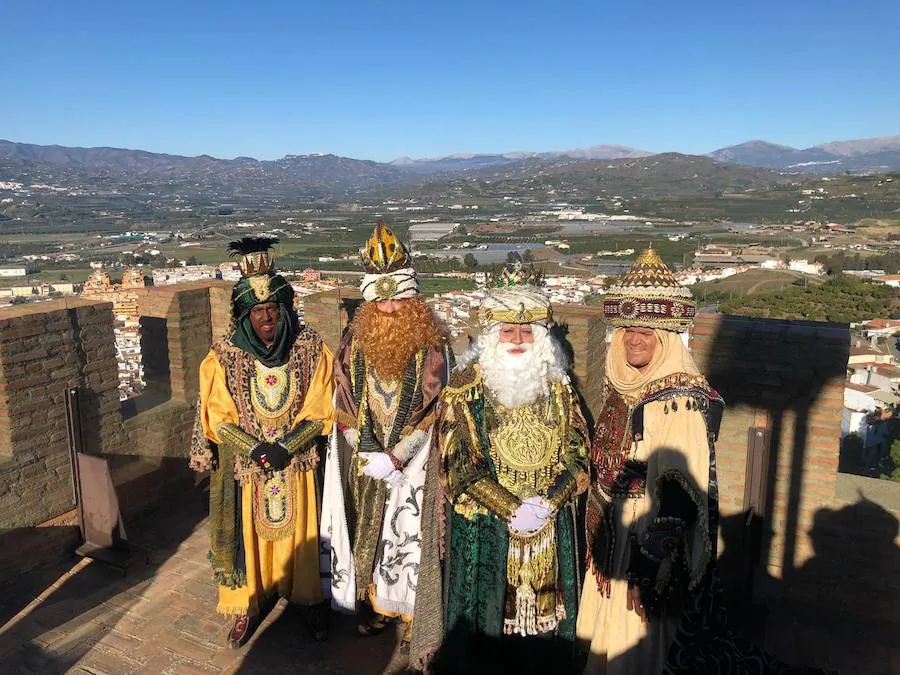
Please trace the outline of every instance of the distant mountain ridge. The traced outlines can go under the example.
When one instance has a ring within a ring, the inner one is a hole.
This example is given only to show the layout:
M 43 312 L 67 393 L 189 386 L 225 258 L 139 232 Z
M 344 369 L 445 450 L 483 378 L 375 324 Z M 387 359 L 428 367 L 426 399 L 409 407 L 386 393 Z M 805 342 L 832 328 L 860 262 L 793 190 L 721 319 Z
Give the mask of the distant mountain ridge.
M 720 161 L 783 171 L 827 174 L 848 171 L 856 173 L 875 173 L 900 170 L 900 135 L 894 136 L 826 143 L 802 149 L 755 140 L 713 151 L 708 156 Z
M 655 153 L 626 146 L 610 144 L 603 144 L 586 147 L 559 151 L 539 152 L 477 153 L 458 153 L 442 157 L 417 159 L 404 157 L 389 162 L 393 166 L 420 173 L 430 173 L 461 170 L 465 171 L 505 165 L 528 159 L 536 159 L 557 160 L 566 158 L 592 160 L 597 159 L 616 159 L 645 157 Z
M 16 171 L 27 171 L 29 166 L 62 169 L 66 171 L 93 175 L 100 174 L 123 178 L 145 177 L 162 180 L 195 181 L 202 185 L 229 186 L 270 186 L 277 191 L 293 189 L 323 191 L 368 189 L 393 186 L 410 178 L 400 170 L 387 164 L 338 156 L 331 154 L 290 155 L 277 160 L 259 160 L 243 156 L 232 160 L 214 158 L 208 155 L 191 157 L 117 148 L 85 148 L 58 146 L 44 146 L 0 140 L 0 161 L 7 169 L 0 173 L 0 179 L 14 179 Z
M 872 173 L 900 170 L 900 135 L 885 137 L 830 142 L 803 149 L 756 140 L 716 150 L 705 155 L 718 161 L 793 173 L 797 172 L 825 174 L 849 171 L 855 173 Z M 660 154 L 621 145 L 604 144 L 581 148 L 547 152 L 471 153 L 460 153 L 434 158 L 413 158 L 405 157 L 392 161 L 390 165 L 409 171 L 424 174 L 458 171 L 473 171 L 512 164 L 527 159 L 562 160 L 566 158 L 587 160 L 640 158 Z
M 385 163 L 326 154 L 288 155 L 276 160 L 259 160 L 249 157 L 222 159 L 206 155 L 193 157 L 109 147 L 82 148 L 53 145 L 48 146 L 0 140 L 0 180 L 72 177 L 74 185 L 82 179 L 100 179 L 102 185 L 207 189 L 219 195 L 228 193 L 332 195 L 413 185 L 425 180 L 447 180 L 458 176 L 515 175 L 521 176 L 594 163 L 601 169 L 605 162 L 627 161 L 666 156 L 626 146 L 609 144 L 549 152 L 461 153 L 435 158 L 403 158 Z M 802 150 L 757 140 L 717 150 L 704 156 L 724 163 L 788 173 L 836 174 L 900 171 L 900 136 L 829 142 Z M 687 167 L 683 160 L 674 166 Z

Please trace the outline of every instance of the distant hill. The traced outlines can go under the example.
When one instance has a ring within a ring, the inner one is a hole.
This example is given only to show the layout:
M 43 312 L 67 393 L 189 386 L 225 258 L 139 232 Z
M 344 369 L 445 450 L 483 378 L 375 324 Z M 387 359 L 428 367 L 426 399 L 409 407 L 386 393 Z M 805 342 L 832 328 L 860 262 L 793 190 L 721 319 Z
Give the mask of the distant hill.
M 619 194 L 640 198 L 675 197 L 682 195 L 709 195 L 729 191 L 741 191 L 753 188 L 767 188 L 790 180 L 775 172 L 720 162 L 708 157 L 667 153 L 643 157 L 611 160 L 577 160 L 566 158 L 555 160 L 531 160 L 515 165 L 493 170 L 482 170 L 477 177 L 488 181 L 494 192 L 526 192 L 537 182 L 543 190 L 557 189 L 566 194 L 582 193 L 586 196 L 604 194 L 611 196 Z
M 878 138 L 833 142 L 802 149 L 755 140 L 717 150 L 708 155 L 716 160 L 781 171 L 830 174 L 848 171 L 856 173 L 880 173 L 900 170 L 900 135 Z
M 796 285 L 823 283 L 824 278 L 812 278 L 797 272 L 786 270 L 772 270 L 753 269 L 722 279 L 696 284 L 690 288 L 693 294 L 701 302 L 733 296 L 737 297 L 757 293 L 775 292 Z
M 423 174 L 473 170 L 510 165 L 529 159 L 555 160 L 568 158 L 575 159 L 608 159 L 631 158 L 647 156 L 653 154 L 646 151 L 620 145 L 597 145 L 589 147 L 547 152 L 514 152 L 498 154 L 457 154 L 436 158 L 415 159 L 404 157 L 390 162 L 391 165 L 405 170 Z
M 386 164 L 331 155 L 288 155 L 278 160 L 262 161 L 246 157 L 227 160 L 204 155 L 191 157 L 117 148 L 86 148 L 36 145 L 0 140 L 0 180 L 13 180 L 22 175 L 64 175 L 72 178 L 99 177 L 127 182 L 140 177 L 159 180 L 192 183 L 211 188 L 263 189 L 274 192 L 293 191 L 336 191 L 370 189 L 392 186 L 412 179 L 399 169 Z

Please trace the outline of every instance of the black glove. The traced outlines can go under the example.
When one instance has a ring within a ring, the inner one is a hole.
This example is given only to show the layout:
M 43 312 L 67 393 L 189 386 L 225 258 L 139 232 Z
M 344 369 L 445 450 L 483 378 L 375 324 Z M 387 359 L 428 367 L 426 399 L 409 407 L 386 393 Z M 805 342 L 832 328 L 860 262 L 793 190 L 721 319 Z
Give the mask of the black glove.
M 253 461 L 265 471 L 271 471 L 282 470 L 289 464 L 291 457 L 288 449 L 279 443 L 261 442 L 252 449 L 250 456 Z
M 647 528 L 640 542 L 634 534 L 631 535 L 631 548 L 627 575 L 629 587 L 639 587 L 642 603 L 649 616 L 659 616 L 665 599 L 657 590 L 657 577 L 662 560 L 668 558 L 674 562 L 680 557 L 686 523 L 681 519 L 676 517 L 657 517 Z M 671 586 L 674 580 L 670 578 L 668 587 L 662 592 L 668 595 L 674 590 Z

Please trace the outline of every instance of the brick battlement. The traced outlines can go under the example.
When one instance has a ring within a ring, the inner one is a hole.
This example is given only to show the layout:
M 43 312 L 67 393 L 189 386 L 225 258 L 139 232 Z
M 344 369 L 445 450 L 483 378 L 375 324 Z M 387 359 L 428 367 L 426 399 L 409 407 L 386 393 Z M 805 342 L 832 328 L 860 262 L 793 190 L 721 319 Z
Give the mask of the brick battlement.
M 108 457 L 126 521 L 157 506 L 192 477 L 186 468 L 194 405 L 198 392 L 198 366 L 214 338 L 226 333 L 230 321 L 230 282 L 205 282 L 136 289 L 146 388 L 142 396 L 119 403 L 112 303 L 73 298 L 0 310 L 0 528 L 7 544 L 0 548 L 0 581 L 24 570 L 22 566 L 75 543 L 69 513 L 73 507 L 63 396 L 69 386 L 81 391 L 85 452 Z M 699 315 L 689 340 L 699 366 L 728 403 L 718 444 L 723 567 L 746 577 L 748 565 L 757 581 L 756 596 L 816 598 L 827 593 L 832 603 L 881 616 L 889 615 L 900 583 L 900 571 L 889 556 L 872 555 L 872 546 L 845 547 L 844 562 L 877 567 L 878 584 L 893 591 L 880 593 L 865 584 L 836 589 L 828 572 L 809 573 L 839 538 L 857 535 L 879 540 L 885 549 L 896 550 L 899 485 L 864 478 L 858 499 L 849 498 L 846 478 L 837 473 L 844 375 L 849 353 L 849 332 L 846 325 Z M 572 356 L 574 377 L 589 416 L 596 413 L 603 376 L 606 326 L 599 307 L 555 305 L 556 329 Z M 360 300 L 358 292 L 339 289 L 304 298 L 304 317 L 334 351 L 346 324 Z M 770 458 L 760 478 L 762 501 L 755 506 L 765 525 L 755 544 L 744 527 L 749 498 L 761 491 L 748 480 L 748 453 L 752 434 L 760 434 Z M 33 535 L 40 530 L 43 544 L 35 545 Z M 54 539 L 46 536 L 53 529 L 64 534 Z M 465 335 L 454 347 L 465 348 Z M 885 560 L 879 568 L 872 558 Z

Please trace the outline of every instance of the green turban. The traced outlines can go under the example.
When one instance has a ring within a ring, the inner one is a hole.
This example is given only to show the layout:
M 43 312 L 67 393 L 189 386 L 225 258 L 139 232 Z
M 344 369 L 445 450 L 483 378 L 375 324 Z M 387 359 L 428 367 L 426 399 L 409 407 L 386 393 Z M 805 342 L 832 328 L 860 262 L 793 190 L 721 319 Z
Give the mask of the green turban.
M 284 277 L 273 272 L 267 273 L 244 276 L 236 283 L 232 291 L 232 310 L 235 322 L 235 329 L 231 337 L 231 342 L 240 349 L 253 355 L 268 367 L 281 366 L 290 358 L 290 351 L 299 330 L 299 323 L 293 303 L 295 294 L 293 289 Z M 272 302 L 280 304 L 280 317 L 277 324 L 274 342 L 268 347 L 259 339 L 251 323 L 250 310 L 257 304 Z

